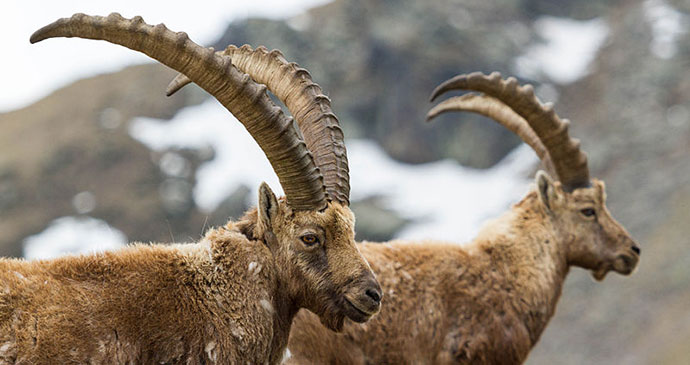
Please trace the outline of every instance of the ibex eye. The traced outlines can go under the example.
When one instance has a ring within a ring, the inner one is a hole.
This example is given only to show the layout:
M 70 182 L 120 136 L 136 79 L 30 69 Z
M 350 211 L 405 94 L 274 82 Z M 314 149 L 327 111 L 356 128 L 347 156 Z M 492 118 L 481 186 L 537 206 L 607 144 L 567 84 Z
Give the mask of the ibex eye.
M 596 215 L 596 214 L 595 210 L 591 208 L 585 208 L 587 209 L 583 209 L 580 211 L 584 216 L 591 217 Z
M 305 245 L 309 246 L 317 244 L 319 241 L 318 237 L 316 235 L 312 234 L 309 234 L 302 236 L 301 239 Z

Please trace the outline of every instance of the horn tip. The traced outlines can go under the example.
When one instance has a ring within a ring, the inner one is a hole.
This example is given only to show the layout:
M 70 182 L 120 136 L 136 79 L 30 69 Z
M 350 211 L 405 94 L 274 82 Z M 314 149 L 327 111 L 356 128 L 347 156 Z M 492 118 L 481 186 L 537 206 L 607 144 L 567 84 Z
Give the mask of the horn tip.
M 43 27 L 35 32 L 30 36 L 30 43 L 33 44 L 37 43 L 47 38 L 45 37 L 43 37 L 43 31 L 42 33 Z
M 55 36 L 52 31 L 54 30 L 64 23 L 72 19 L 74 19 L 79 15 L 85 15 L 83 14 L 79 13 L 74 15 L 70 18 L 61 18 L 49 24 L 42 27 L 34 32 L 30 37 L 30 43 L 33 44 L 37 43 L 46 39 L 51 38 Z
M 484 76 L 479 72 L 474 72 L 470 74 L 461 74 L 453 77 L 443 82 L 436 87 L 433 91 L 430 97 L 430 102 L 432 102 L 436 99 L 442 94 L 448 91 L 457 89 L 461 89 L 465 88 L 462 85 L 475 76 Z
M 176 88 L 174 88 L 169 85 L 166 89 L 165 92 L 166 97 L 169 97 L 176 93 L 179 90 Z
M 432 122 L 433 119 L 446 112 L 449 111 L 448 108 L 441 106 L 446 103 L 444 102 L 435 106 L 428 111 L 425 117 L 425 121 L 428 123 Z
M 445 92 L 444 83 L 435 88 L 432 92 L 429 98 L 429 102 L 434 102 L 439 96 Z

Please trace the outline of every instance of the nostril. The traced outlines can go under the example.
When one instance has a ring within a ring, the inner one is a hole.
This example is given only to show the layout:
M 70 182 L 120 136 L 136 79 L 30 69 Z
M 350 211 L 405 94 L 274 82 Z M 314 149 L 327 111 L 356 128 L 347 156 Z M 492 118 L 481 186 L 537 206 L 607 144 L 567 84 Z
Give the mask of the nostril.
M 632 246 L 631 248 L 633 252 L 634 252 L 638 255 L 642 254 L 641 253 L 641 249 L 640 248 L 636 246 Z
M 378 303 L 381 299 L 381 295 L 380 292 L 374 289 L 367 289 L 365 293 L 368 296 L 374 301 Z

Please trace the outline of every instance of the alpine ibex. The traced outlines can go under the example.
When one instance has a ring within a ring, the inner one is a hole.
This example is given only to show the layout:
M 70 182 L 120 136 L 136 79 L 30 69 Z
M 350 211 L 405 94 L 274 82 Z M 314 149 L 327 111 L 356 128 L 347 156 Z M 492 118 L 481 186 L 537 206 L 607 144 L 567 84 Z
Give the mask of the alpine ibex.
M 304 137 L 303 141 L 293 123 L 270 99 L 264 87 L 232 65 L 230 58 L 194 44 L 184 33 L 170 32 L 164 25 L 148 26 L 139 16 L 129 20 L 114 13 L 105 18 L 79 14 L 59 20 L 35 32 L 30 39 L 32 43 L 55 37 L 77 37 L 104 40 L 137 50 L 186 75 L 211 94 L 243 123 L 268 157 L 287 195 L 278 200 L 266 184 L 260 186 L 258 207 L 249 211 L 239 220 L 209 231 L 199 243 L 171 245 L 137 245 L 113 252 L 30 262 L 14 259 L 0 259 L 0 363 L 34 364 L 99 363 L 180 363 L 193 364 L 216 363 L 278 363 L 284 355 L 291 323 L 299 308 L 311 309 L 329 329 L 341 330 L 345 316 L 356 322 L 364 322 L 379 310 L 382 290 L 354 242 L 354 217 L 349 207 L 349 175 L 343 135 L 336 117 L 330 111 L 330 103 L 306 71 L 299 71 L 301 84 L 290 79 L 283 86 L 305 110 L 296 119 Z
M 611 217 L 605 205 L 604 182 L 590 178 L 585 155 L 580 151 L 578 142 L 568 137 L 568 122 L 559 118 L 551 105 L 542 105 L 535 96 L 531 85 L 519 86 L 515 78 L 503 80 L 498 72 L 488 76 L 475 73 L 455 77 L 441 84 L 432 94 L 432 100 L 448 90 L 463 89 L 479 92 L 451 98 L 434 107 L 428 114 L 429 120 L 440 113 L 456 110 L 477 112 L 494 119 L 518 135 L 536 151 L 546 168 L 561 180 L 555 182 L 543 171 L 537 172 L 534 190 L 499 218 L 487 224 L 472 243 L 464 246 L 448 243 L 426 241 L 416 242 L 361 243 L 359 247 L 380 281 L 386 295 L 381 313 L 366 324 L 347 323 L 342 333 L 336 334 L 321 327 L 314 316 L 303 311 L 297 314 L 288 345 L 293 357 L 288 362 L 300 364 L 447 364 L 451 363 L 512 364 L 523 362 L 553 315 L 566 276 L 573 265 L 590 270 L 596 280 L 602 280 L 611 269 L 626 276 L 631 273 L 639 260 L 640 249 L 623 227 Z

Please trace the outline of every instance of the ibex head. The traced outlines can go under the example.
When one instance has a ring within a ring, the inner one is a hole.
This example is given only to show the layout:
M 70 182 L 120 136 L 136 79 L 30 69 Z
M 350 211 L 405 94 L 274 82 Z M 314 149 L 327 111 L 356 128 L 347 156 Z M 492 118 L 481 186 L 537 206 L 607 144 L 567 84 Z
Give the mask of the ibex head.
M 567 249 L 567 260 L 569 264 L 591 270 L 594 277 L 598 280 L 602 280 L 611 269 L 626 276 L 631 273 L 639 261 L 640 248 L 625 229 L 611 216 L 606 206 L 606 196 L 604 182 L 597 179 L 592 179 L 590 187 L 582 187 L 569 192 L 565 191 L 560 182 L 553 182 L 545 172 L 539 171 L 536 178 L 536 185 L 539 198 L 548 216 L 554 220 L 554 224 L 566 239 Z
M 257 223 L 253 230 L 258 237 L 263 237 L 277 261 L 277 268 L 290 297 L 299 302 L 297 306 L 307 308 L 318 315 L 325 326 L 337 331 L 342 327 L 344 316 L 356 322 L 364 322 L 379 310 L 382 292 L 370 268 L 357 249 L 354 239 L 354 216 L 348 207 L 338 202 L 330 202 L 323 211 L 296 211 L 289 206 L 284 199 L 277 200 L 267 185 L 263 184 L 260 189 L 259 205 L 257 211 Z
M 211 94 L 243 124 L 265 153 L 278 176 L 286 196 L 279 200 L 265 183 L 260 186 L 258 208 L 245 218 L 244 233 L 251 238 L 264 242 L 273 255 L 281 284 L 288 295 L 287 301 L 298 308 L 305 307 L 317 313 L 331 329 L 340 329 L 345 316 L 362 323 L 380 310 L 381 290 L 368 264 L 358 251 L 354 239 L 354 217 L 349 207 L 349 174 L 342 130 L 330 109 L 330 101 L 312 81 L 309 73 L 293 64 L 276 66 L 290 77 L 265 78 L 276 75 L 276 69 L 265 69 L 263 76 L 244 72 L 233 65 L 230 57 L 195 44 L 183 33 L 172 32 L 163 25 L 149 26 L 139 16 L 129 20 L 115 13 L 107 17 L 95 17 L 79 14 L 59 20 L 37 31 L 31 38 L 32 43 L 55 37 L 77 37 L 104 40 L 142 52 L 185 75 Z M 271 100 L 266 91 L 267 86 L 293 111 L 304 139 L 292 122 Z
M 569 120 L 560 120 L 551 103 L 544 105 L 535 97 L 532 85 L 519 86 L 515 78 L 503 79 L 498 72 L 488 76 L 478 73 L 459 75 L 439 85 L 432 94 L 432 100 L 448 90 L 461 89 L 475 91 L 480 94 L 466 94 L 448 99 L 431 109 L 427 116 L 428 121 L 441 113 L 452 111 L 471 111 L 491 118 L 515 133 L 537 153 L 547 171 L 559 180 L 554 182 L 546 172 L 538 171 L 536 178 L 536 191 L 544 213 L 552 223 L 556 232 L 566 244 L 566 260 L 568 264 L 591 270 L 595 279 L 602 280 L 610 270 L 626 275 L 630 274 L 637 265 L 641 250 L 629 234 L 610 214 L 606 206 L 606 196 L 604 183 L 596 179 L 590 179 L 586 156 L 580 149 L 578 141 L 568 136 Z

